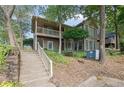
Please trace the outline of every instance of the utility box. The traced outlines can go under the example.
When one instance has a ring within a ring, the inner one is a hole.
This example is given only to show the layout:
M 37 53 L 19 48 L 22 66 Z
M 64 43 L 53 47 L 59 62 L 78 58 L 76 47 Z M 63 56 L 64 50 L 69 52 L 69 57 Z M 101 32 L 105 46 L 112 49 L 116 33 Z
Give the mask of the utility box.
M 92 51 L 87 51 L 87 57 L 88 59 L 92 59 L 99 60 L 99 50 L 94 50 Z

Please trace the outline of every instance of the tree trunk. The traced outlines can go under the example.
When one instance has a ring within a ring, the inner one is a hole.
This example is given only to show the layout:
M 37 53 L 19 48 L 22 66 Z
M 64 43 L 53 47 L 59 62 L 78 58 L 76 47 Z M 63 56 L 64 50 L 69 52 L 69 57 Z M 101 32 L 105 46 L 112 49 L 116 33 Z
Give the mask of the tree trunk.
M 22 50 L 23 48 L 23 34 L 22 23 L 20 18 L 18 18 L 19 25 L 21 26 L 20 29 L 21 27 L 20 36 L 20 44 Z
M 8 6 L 10 5 L 5 6 L 1 5 L 0 7 L 3 11 L 5 23 L 5 31 L 9 32 L 8 33 L 9 41 L 10 45 L 14 46 L 15 48 L 16 44 L 16 38 L 13 31 L 12 32 L 11 22 L 11 18 L 15 8 L 15 6 Z
M 23 34 L 24 33 L 20 32 L 20 44 L 22 50 L 23 48 Z
M 61 54 L 62 44 L 62 35 L 61 26 L 61 22 L 59 25 L 59 54 Z
M 15 38 L 13 34 L 15 33 L 13 32 L 12 31 L 11 22 L 9 17 L 7 16 L 6 15 L 5 22 L 5 31 L 9 32 L 8 33 L 9 41 L 11 46 L 12 45 L 14 48 L 16 45 L 16 43 Z
M 113 6 L 114 10 L 114 23 L 115 27 L 116 39 L 116 49 L 119 49 L 119 39 L 118 30 L 117 17 L 117 9 L 116 5 Z
M 106 6 L 102 5 L 100 7 L 100 62 L 103 63 L 105 62 L 105 7 Z

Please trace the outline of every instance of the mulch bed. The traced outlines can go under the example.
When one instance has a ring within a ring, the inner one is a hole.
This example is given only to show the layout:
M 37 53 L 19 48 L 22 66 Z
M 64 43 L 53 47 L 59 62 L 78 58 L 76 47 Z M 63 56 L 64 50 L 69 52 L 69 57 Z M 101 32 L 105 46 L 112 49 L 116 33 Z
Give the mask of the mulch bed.
M 87 79 L 91 76 L 100 76 L 100 75 L 109 77 L 116 78 L 123 80 L 124 80 L 124 56 L 118 56 L 114 57 L 108 57 L 105 63 L 103 64 L 99 64 L 99 62 L 95 61 L 88 60 L 84 59 L 75 59 L 71 57 L 67 57 L 70 62 L 69 64 L 65 64 L 55 63 L 53 68 L 54 74 L 53 78 L 51 79 L 51 83 L 52 82 L 57 86 L 65 86 L 63 87 L 70 86 L 74 86 L 78 85 L 83 81 Z

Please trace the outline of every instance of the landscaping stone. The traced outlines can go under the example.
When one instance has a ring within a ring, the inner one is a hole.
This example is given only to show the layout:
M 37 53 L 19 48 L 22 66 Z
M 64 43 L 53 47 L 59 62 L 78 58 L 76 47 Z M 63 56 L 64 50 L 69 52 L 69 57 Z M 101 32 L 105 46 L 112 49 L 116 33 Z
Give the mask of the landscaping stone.
M 101 77 L 101 79 L 99 79 L 95 76 L 93 76 L 88 79 L 82 82 L 79 86 L 80 87 L 124 87 L 124 81 L 118 79 L 107 77 Z

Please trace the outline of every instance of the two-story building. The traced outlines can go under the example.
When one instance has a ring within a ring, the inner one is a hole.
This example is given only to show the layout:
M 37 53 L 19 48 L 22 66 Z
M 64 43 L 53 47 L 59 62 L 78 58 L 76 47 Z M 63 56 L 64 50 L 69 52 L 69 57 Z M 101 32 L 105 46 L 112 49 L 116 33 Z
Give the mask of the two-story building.
M 42 48 L 47 48 L 45 49 L 51 50 L 58 51 L 59 47 L 59 24 L 56 22 L 45 19 L 40 17 L 34 16 L 32 18 L 32 31 L 34 34 L 34 48 L 36 51 L 37 47 L 37 42 L 39 42 Z M 97 29 L 94 28 L 89 26 L 87 21 L 84 21 L 82 22 L 75 27 L 82 27 L 88 31 L 89 35 L 89 37 L 83 40 L 79 40 L 77 44 L 77 42 L 73 42 L 72 40 L 64 40 L 63 36 L 62 38 L 62 50 L 66 49 L 67 50 L 77 49 L 85 51 L 93 50 L 98 49 L 98 45 L 99 45 L 97 41 Z M 73 28 L 73 27 L 68 25 L 62 24 L 62 33 L 64 32 L 65 28 Z M 75 48 L 73 48 L 73 43 L 75 44 Z M 78 47 L 77 45 L 78 43 Z
M 82 43 L 83 41 L 83 46 L 82 46 L 84 51 L 87 51 L 99 49 L 99 40 L 98 42 L 99 35 L 99 31 L 95 26 L 90 24 L 88 20 L 84 20 L 86 21 L 83 21 L 76 26 L 76 27 L 80 27 L 87 31 L 88 31 L 89 36 L 85 39 L 84 40 L 80 40 Z

